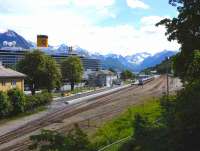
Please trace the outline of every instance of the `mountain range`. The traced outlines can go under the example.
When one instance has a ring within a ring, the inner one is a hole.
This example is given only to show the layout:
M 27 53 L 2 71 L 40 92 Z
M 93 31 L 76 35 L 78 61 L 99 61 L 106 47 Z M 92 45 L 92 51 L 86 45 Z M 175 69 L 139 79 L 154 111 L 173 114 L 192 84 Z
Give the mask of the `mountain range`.
M 76 53 L 82 56 L 98 59 L 101 61 L 103 69 L 107 69 L 112 68 L 115 70 L 120 71 L 127 69 L 131 70 L 132 71 L 138 72 L 146 68 L 155 66 L 156 65 L 161 63 L 166 57 L 170 57 L 176 54 L 178 52 L 176 51 L 168 50 L 164 50 L 160 52 L 153 55 L 149 54 L 151 53 L 144 52 L 133 54 L 134 55 L 125 56 L 114 54 L 110 54 L 104 55 L 97 53 L 91 53 L 88 51 L 78 46 L 75 46 L 74 49 Z M 33 42 L 28 41 L 20 35 L 16 33 L 16 32 L 12 30 L 9 30 L 3 33 L 0 33 L 0 48 L 4 47 L 3 45 L 4 41 L 11 42 L 15 41 L 16 45 L 14 46 L 19 47 L 20 47 L 24 49 L 29 49 L 36 48 L 36 44 Z M 43 51 L 48 54 L 64 54 L 68 53 L 68 45 L 66 44 L 60 44 L 62 45 L 54 46 L 48 46 L 50 47 L 44 49 Z

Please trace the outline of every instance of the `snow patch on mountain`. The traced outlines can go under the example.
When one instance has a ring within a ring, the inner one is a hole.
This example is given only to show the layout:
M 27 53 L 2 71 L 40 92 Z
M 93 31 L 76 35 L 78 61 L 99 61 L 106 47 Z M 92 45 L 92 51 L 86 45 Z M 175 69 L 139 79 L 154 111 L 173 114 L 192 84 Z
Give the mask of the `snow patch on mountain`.
M 103 55 L 99 53 L 91 53 L 85 49 L 82 48 L 78 46 L 74 46 L 73 48 L 75 52 L 81 56 L 86 56 L 84 57 L 99 59 L 102 63 L 103 68 L 105 69 L 112 68 L 118 71 L 122 71 L 128 69 L 134 71 L 140 71 L 148 67 L 151 67 L 156 65 L 162 62 L 167 57 L 169 57 L 174 55 L 178 52 L 174 51 L 167 50 L 161 51 L 161 52 L 154 55 L 150 55 L 152 54 L 146 52 L 138 53 L 123 57 L 125 56 L 115 54 L 111 54 Z M 16 42 L 16 48 L 11 47 L 14 49 L 19 48 L 28 50 L 32 49 L 36 49 L 37 47 L 36 43 L 25 40 L 22 36 L 18 35 L 15 31 L 9 30 L 6 31 L 0 34 L 0 48 L 4 47 L 3 46 L 3 42 L 5 41 L 10 42 Z M 41 50 L 48 54 L 56 54 L 65 55 L 69 53 L 69 48 L 67 44 L 65 44 L 67 43 L 56 46 L 51 46 L 50 44 L 48 48 L 44 48 Z
M 131 56 L 126 56 L 126 58 L 128 61 L 128 62 L 133 64 L 134 65 L 138 65 L 142 63 L 146 58 L 151 56 L 151 54 L 149 53 L 143 52 L 141 53 L 137 53 Z

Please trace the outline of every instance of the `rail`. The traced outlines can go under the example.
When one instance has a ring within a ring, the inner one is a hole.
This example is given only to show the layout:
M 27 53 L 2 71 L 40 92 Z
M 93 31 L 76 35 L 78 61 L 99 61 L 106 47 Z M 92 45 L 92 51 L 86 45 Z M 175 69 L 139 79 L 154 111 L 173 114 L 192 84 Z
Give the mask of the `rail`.
M 131 139 L 131 136 L 124 138 L 115 142 L 104 147 L 98 150 L 99 151 L 118 151 L 120 148 L 122 144 L 123 146 L 123 142 L 124 143 L 130 139 Z M 160 124 L 158 123 L 162 120 L 160 118 L 154 121 L 155 124 Z
M 98 150 L 99 151 L 116 151 L 120 148 L 122 144 L 131 138 L 131 136 L 124 138 L 115 142 L 104 147 Z

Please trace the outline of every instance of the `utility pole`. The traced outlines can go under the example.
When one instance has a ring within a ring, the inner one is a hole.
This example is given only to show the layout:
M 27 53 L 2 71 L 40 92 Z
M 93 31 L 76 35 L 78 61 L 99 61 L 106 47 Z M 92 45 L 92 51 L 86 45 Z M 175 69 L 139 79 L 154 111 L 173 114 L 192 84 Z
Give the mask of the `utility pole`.
M 167 100 L 169 97 L 169 73 L 168 62 L 167 64 L 167 70 L 166 68 L 167 72 Z M 169 61 L 169 57 L 167 57 L 167 61 Z

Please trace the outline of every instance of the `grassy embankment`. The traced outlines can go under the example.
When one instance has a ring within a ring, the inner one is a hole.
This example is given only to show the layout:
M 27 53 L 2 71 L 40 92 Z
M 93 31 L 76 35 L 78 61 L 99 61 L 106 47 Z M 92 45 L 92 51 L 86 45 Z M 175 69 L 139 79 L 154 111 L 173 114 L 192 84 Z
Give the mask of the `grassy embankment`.
M 130 107 L 129 109 L 118 117 L 109 122 L 108 122 L 101 127 L 92 137 L 91 135 L 91 140 L 96 147 L 97 145 L 97 148 L 100 148 L 107 145 L 117 141 L 119 140 L 133 135 L 134 131 L 133 126 L 134 116 L 138 113 L 147 116 L 150 122 L 152 122 L 156 121 L 159 117 L 161 113 L 161 111 L 160 104 L 158 99 L 152 99 L 150 100 L 143 103 L 145 104 L 141 104 Z M 116 151 L 116 147 L 112 148 L 112 147 L 107 151 Z
M 45 106 L 41 106 L 33 110 L 18 114 L 19 115 L 14 115 L 10 117 L 5 117 L 7 118 L 0 119 L 0 125 L 4 124 L 8 122 L 16 120 L 29 116 L 42 112 L 46 110 L 47 108 Z

